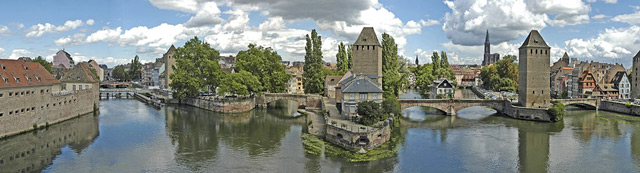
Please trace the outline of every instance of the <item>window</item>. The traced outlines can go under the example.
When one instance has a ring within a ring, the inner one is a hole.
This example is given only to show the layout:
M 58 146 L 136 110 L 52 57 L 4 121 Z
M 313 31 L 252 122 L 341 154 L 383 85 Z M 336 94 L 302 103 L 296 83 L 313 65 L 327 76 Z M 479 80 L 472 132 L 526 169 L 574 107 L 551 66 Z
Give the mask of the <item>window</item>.
M 9 115 L 12 115 L 13 113 L 13 111 L 9 111 Z
M 368 94 L 366 93 L 359 93 L 359 96 L 360 100 L 367 100 L 368 98 Z
M 4 114 L 5 113 L 0 112 L 0 116 L 1 118 Z
M 542 90 L 542 94 L 544 94 L 544 90 Z
M 24 112 L 25 111 L 24 107 L 23 110 L 22 108 L 20 112 Z
M 350 100 L 355 100 L 355 93 L 350 93 L 349 96 Z
M 9 96 L 12 96 L 14 94 L 11 92 L 9 92 Z
M 89 89 L 89 85 L 85 85 L 84 89 L 85 87 L 85 89 Z
M 378 93 L 372 93 L 372 99 L 377 99 L 378 97 Z
M 75 91 L 76 89 L 76 85 L 72 85 L 73 90 Z
M 82 90 L 83 88 L 83 86 L 81 85 L 79 85 L 79 90 Z M 74 88 L 74 90 L 75 90 L 75 89 Z
M 535 91 L 533 91 L 533 94 L 535 94 Z
M 0 93 L 0 98 L 4 96 L 2 95 L 4 94 Z
M 533 54 L 533 49 L 531 49 L 530 52 L 530 54 Z
M 22 91 L 20 95 L 24 95 L 24 91 Z
M 35 110 L 35 107 L 32 107 L 31 109 L 32 111 Z

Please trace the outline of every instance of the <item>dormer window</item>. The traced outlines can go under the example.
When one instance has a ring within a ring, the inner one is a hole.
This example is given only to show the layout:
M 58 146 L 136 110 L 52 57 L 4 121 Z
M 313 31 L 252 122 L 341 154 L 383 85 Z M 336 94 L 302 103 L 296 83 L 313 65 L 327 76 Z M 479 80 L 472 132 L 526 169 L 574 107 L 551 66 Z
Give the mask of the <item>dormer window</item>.
M 20 81 L 20 78 L 18 77 L 14 77 L 17 83 L 21 82 Z
M 24 69 L 27 71 L 30 69 L 26 66 L 24 66 Z

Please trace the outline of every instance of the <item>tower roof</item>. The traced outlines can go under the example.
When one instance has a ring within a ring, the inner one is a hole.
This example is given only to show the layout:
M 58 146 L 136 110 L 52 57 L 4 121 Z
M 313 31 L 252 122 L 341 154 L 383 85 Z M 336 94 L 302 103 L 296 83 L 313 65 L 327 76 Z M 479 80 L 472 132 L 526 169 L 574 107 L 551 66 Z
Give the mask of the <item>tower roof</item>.
M 358 38 L 354 44 L 355 45 L 375 45 L 380 46 L 380 44 L 377 37 L 373 27 L 364 27 L 361 32 Z
M 490 43 L 489 38 L 489 32 L 487 29 L 486 34 L 485 44 L 486 43 Z
M 521 47 L 521 48 L 530 47 L 537 47 L 546 48 L 550 48 L 544 40 L 540 34 L 537 30 L 532 30 L 528 36 L 525 40 Z
M 567 53 L 568 52 L 565 52 L 562 58 L 563 59 L 569 59 L 569 57 Z

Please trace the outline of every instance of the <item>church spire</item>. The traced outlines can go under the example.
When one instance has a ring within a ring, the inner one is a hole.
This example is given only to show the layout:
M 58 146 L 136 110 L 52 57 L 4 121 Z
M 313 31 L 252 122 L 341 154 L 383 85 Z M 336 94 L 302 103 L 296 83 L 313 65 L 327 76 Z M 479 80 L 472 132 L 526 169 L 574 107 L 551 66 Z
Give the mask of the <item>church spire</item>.
M 490 43 L 489 38 L 489 32 L 487 28 L 486 33 L 485 44 L 489 44 Z
M 418 55 L 416 55 L 415 64 L 418 65 L 419 65 Z

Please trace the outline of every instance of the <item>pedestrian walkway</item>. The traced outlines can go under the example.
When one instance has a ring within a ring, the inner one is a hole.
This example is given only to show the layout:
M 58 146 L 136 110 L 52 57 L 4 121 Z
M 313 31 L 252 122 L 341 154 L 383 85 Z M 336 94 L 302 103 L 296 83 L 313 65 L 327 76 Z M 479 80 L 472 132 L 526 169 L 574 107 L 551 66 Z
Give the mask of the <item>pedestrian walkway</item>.
M 325 97 L 324 96 L 323 100 L 325 104 L 326 107 L 325 108 L 329 113 L 329 117 L 331 118 L 338 119 L 342 119 L 342 117 L 339 112 L 336 106 L 336 104 L 335 100 Z

